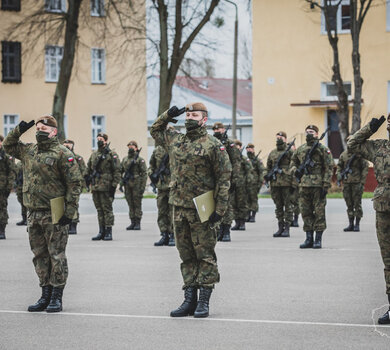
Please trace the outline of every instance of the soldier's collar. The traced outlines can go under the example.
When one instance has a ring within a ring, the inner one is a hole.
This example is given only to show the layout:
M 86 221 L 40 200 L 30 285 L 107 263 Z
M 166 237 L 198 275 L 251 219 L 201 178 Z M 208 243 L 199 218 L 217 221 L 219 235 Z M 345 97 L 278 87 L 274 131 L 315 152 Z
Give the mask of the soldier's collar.
M 205 126 L 202 126 L 187 132 L 186 135 L 190 140 L 193 140 L 198 138 L 207 134 L 207 130 Z

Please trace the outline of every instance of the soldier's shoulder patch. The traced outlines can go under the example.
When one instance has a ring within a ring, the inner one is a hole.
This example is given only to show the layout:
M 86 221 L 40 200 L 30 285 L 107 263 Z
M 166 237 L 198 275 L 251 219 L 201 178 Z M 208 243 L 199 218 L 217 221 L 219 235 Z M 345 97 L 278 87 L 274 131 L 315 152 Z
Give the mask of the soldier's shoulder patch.
M 113 156 L 114 159 L 117 159 L 118 157 L 115 153 Z
M 234 142 L 233 144 L 232 142 L 230 145 L 231 148 L 234 148 L 235 146 Z
M 11 156 L 9 156 L 9 160 L 13 160 L 13 157 Z
M 146 161 L 143 159 L 140 161 L 143 163 Z
M 45 164 L 52 166 L 53 165 L 55 160 L 52 158 L 49 157 L 45 159 Z
M 220 151 L 225 151 L 226 150 L 225 146 L 221 145 L 223 146 L 219 146 Z
M 78 161 L 81 161 L 83 158 L 80 156 L 78 159 Z
M 71 156 L 67 158 L 68 162 L 73 162 L 74 161 L 74 157 Z

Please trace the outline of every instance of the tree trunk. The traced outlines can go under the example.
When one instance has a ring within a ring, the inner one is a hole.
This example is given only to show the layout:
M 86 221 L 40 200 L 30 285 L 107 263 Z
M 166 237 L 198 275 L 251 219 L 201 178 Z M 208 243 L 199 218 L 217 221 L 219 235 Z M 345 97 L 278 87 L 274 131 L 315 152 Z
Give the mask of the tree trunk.
M 78 37 L 78 26 L 80 7 L 83 0 L 68 0 L 68 10 L 66 14 L 66 20 L 65 37 L 63 54 L 58 81 L 55 90 L 52 113 L 57 120 L 58 124 L 58 136 L 60 141 L 62 142 L 65 136 L 64 131 L 64 113 L 66 100 L 73 67 L 75 55 L 77 39 Z

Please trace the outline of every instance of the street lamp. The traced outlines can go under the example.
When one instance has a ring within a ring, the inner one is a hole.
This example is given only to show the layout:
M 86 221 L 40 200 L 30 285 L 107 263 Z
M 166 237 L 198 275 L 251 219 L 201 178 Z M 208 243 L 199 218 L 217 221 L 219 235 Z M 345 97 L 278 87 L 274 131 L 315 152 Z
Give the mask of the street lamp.
M 237 99 L 237 65 L 238 47 L 237 42 L 238 44 L 238 8 L 236 3 L 232 1 L 228 0 L 224 0 L 227 2 L 235 6 L 236 15 L 235 18 L 234 44 L 234 50 L 233 73 L 233 95 L 232 118 L 232 136 L 235 140 L 237 138 L 236 133 L 236 121 Z

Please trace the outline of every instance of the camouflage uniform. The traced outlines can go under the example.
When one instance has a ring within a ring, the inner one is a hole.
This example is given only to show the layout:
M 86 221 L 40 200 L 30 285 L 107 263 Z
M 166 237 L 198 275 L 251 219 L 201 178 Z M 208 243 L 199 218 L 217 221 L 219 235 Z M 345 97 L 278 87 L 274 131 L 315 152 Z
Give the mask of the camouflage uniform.
M 23 203 L 23 173 L 22 162 L 18 162 L 16 165 L 16 181 L 15 179 L 16 189 L 17 199 L 21 206 L 21 213 L 24 221 L 27 217 L 27 209 Z
M 143 158 L 138 156 L 138 158 L 135 162 L 135 164 L 132 169 L 132 178 L 124 185 L 125 195 L 129 208 L 129 217 L 132 223 L 140 223 L 142 216 L 142 200 L 145 189 L 147 178 L 147 169 L 145 161 Z M 136 153 L 135 152 L 122 159 L 121 166 L 121 171 L 123 176 L 127 170 L 129 166 L 136 157 Z
M 65 252 L 68 235 L 68 225 L 52 224 L 50 205 L 50 200 L 59 197 L 63 196 L 65 200 L 65 207 L 64 216 L 70 219 L 75 215 L 81 188 L 80 184 L 81 178 L 79 169 L 73 158 L 73 154 L 65 147 L 59 144 L 57 136 L 35 144 L 25 144 L 19 141 L 20 134 L 19 125 L 9 133 L 4 142 L 4 148 L 8 153 L 21 160 L 24 172 L 23 193 L 23 202 L 28 210 L 28 230 L 31 249 L 34 255 L 33 262 L 42 287 L 50 285 L 56 288 L 61 288 L 65 286 L 68 274 L 68 267 Z
M 360 156 L 355 158 L 350 164 L 350 169 L 353 171 L 347 175 L 347 178 L 342 179 L 340 174 L 345 168 L 349 160 L 353 155 L 345 151 L 341 153 L 337 166 L 337 180 L 343 182 L 343 194 L 347 207 L 347 211 L 348 217 L 353 227 L 353 223 L 355 216 L 358 224 L 363 215 L 361 200 L 368 171 L 368 162 Z
M 216 213 L 223 217 L 228 205 L 228 191 L 230 186 L 231 166 L 225 147 L 214 137 L 208 134 L 205 127 L 200 127 L 183 134 L 165 128 L 171 119 L 166 111 L 152 124 L 151 133 L 157 145 L 162 145 L 168 152 L 170 156 L 171 177 L 169 202 L 173 207 L 173 221 L 176 244 L 182 261 L 181 268 L 184 284 L 183 288 L 193 287 L 212 288 L 220 279 L 215 251 L 217 232 L 217 227 L 210 225 L 208 221 L 201 223 L 193 201 L 193 198 L 211 190 L 215 190 L 214 195 L 216 203 Z
M 265 174 L 265 168 L 261 160 L 252 152 L 247 152 L 247 155 L 251 162 L 253 169 L 253 181 L 248 189 L 248 206 L 250 211 L 252 212 L 251 215 L 254 219 L 255 213 L 259 211 L 258 200 L 258 193 L 259 193 L 263 183 L 263 178 Z

